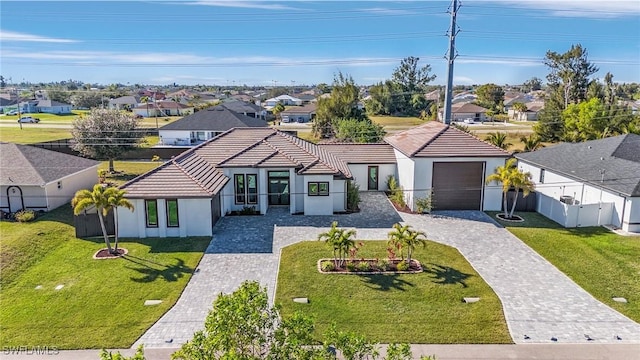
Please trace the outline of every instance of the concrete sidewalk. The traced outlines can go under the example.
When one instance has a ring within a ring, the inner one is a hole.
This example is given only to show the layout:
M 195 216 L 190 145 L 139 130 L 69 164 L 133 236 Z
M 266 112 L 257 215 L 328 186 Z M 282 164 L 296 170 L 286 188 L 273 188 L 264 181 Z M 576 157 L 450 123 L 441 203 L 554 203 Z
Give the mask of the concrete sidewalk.
M 589 360 L 629 360 L 640 359 L 640 344 L 531 344 L 509 345 L 447 345 L 420 344 L 412 346 L 414 358 L 418 360 L 421 355 L 435 355 L 436 360 L 501 360 L 505 359 L 542 360 L 568 360 L 572 359 Z M 99 350 L 85 350 L 63 351 L 43 355 L 28 353 L 26 350 L 19 354 L 11 354 L 4 348 L 0 358 L 10 360 L 68 360 L 94 360 L 99 359 Z M 165 360 L 170 359 L 171 355 L 178 348 L 156 348 L 145 350 L 146 360 Z M 123 355 L 130 356 L 136 351 L 132 349 L 121 349 L 120 351 Z

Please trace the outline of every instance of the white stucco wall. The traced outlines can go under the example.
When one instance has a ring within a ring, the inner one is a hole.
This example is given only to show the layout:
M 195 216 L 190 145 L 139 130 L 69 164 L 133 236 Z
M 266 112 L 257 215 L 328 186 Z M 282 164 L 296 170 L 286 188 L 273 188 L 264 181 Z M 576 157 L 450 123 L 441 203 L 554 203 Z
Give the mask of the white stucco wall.
M 78 190 L 87 189 L 92 189 L 94 185 L 98 183 L 98 174 L 97 170 L 99 165 L 94 166 L 71 175 L 62 178 L 58 180 L 45 185 L 45 190 L 48 201 L 48 210 L 52 210 L 70 202 Z M 58 181 L 60 182 L 60 189 L 58 186 Z
M 413 193 L 415 178 L 414 169 L 416 165 L 413 159 L 409 158 L 399 151 L 394 149 L 397 161 L 397 177 L 398 185 L 405 190 L 405 199 L 409 205 L 409 206 L 413 206 Z M 383 189 L 387 185 L 383 184 Z M 386 178 L 384 180 L 386 183 Z
M 629 232 L 640 233 L 640 197 L 632 197 L 626 199 L 626 203 L 623 222 L 622 229 Z
M 394 162 L 394 164 L 348 164 L 349 169 L 355 181 L 359 186 L 360 191 L 367 191 L 368 181 L 368 166 L 378 166 L 379 170 L 378 179 L 379 177 L 378 186 L 378 190 L 383 191 L 387 190 L 386 184 L 387 176 L 392 175 L 398 178 L 397 171 L 397 166 Z
M 159 136 L 161 139 L 160 143 L 166 145 L 190 145 L 190 131 L 166 130 L 161 129 L 159 132 Z
M 0 187 L 0 208 L 4 211 L 15 212 L 22 209 L 22 202 L 24 202 L 24 208 L 37 211 L 40 210 L 47 211 L 47 206 L 46 193 L 44 187 L 38 186 L 16 186 L 19 188 L 4 185 Z M 7 197 L 7 189 L 11 187 L 9 193 L 9 197 Z M 20 193 L 22 193 L 22 201 L 20 198 Z M 11 210 L 9 207 L 11 201 Z
M 346 210 L 346 193 L 347 189 L 346 184 L 346 180 L 335 180 L 334 178 L 333 183 L 334 191 L 330 190 L 330 194 L 333 199 L 333 212 L 342 212 Z M 331 183 L 330 186 L 331 188 Z
M 531 164 L 520 161 L 517 167 L 523 171 L 532 173 L 532 179 L 536 185 L 536 191 L 559 201 L 561 196 L 572 196 L 578 204 L 582 204 L 613 203 L 613 208 L 611 212 L 611 218 L 601 223 L 606 224 L 610 224 L 619 227 L 623 227 L 623 211 L 625 212 L 624 217 L 627 217 L 627 205 L 625 205 L 625 196 L 591 185 L 583 183 L 574 179 L 561 175 L 545 169 L 544 180 L 541 184 L 540 179 L 541 168 Z
M 212 236 L 211 198 L 203 198 L 201 199 L 178 199 L 178 209 L 179 227 L 173 228 L 167 227 L 166 206 L 165 199 L 157 199 L 158 221 L 158 227 L 150 228 L 146 228 L 145 203 L 143 199 L 130 199 L 134 206 L 134 211 L 123 208 L 118 209 L 119 236 L 124 237 L 134 237 L 138 238 L 155 237 L 176 237 L 199 236 Z
M 337 191 L 339 196 L 343 196 L 343 188 L 337 188 L 333 181 L 333 175 L 308 175 L 303 177 L 305 198 L 304 199 L 304 215 L 332 215 L 334 206 L 333 193 Z M 308 196 L 308 182 L 329 182 L 329 196 Z

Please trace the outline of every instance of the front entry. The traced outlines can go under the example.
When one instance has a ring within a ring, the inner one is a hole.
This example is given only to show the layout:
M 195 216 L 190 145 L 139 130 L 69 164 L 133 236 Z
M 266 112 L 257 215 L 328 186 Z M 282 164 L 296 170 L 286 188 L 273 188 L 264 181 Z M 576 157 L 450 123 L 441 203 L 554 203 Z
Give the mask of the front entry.
M 268 174 L 268 189 L 269 205 L 290 205 L 289 171 L 270 171 Z
M 378 190 L 378 170 L 379 170 L 378 166 L 369 166 L 368 169 L 368 183 L 367 190 Z

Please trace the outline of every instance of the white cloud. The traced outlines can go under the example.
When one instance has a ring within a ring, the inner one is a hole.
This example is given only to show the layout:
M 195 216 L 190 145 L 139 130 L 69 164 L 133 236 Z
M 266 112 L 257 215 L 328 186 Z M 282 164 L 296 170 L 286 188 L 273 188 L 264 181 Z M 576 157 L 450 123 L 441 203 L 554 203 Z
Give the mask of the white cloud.
M 10 41 L 19 42 L 34 42 L 57 43 L 73 43 L 78 42 L 77 40 L 57 38 L 44 37 L 42 36 L 24 33 L 9 31 L 4 30 L 0 29 L 0 41 L 6 42 Z
M 397 9 L 381 8 L 378 7 L 374 8 L 365 8 L 360 10 L 367 13 L 369 13 L 381 15 L 406 15 L 415 14 L 412 12 L 407 10 Z
M 640 14 L 640 2 L 636 0 L 537 0 L 492 0 L 490 1 L 476 1 L 485 3 L 489 2 L 503 4 L 510 6 L 530 8 L 549 12 L 552 16 L 561 17 L 580 17 L 603 18 L 611 18 L 627 16 L 636 16 Z
M 453 79 L 454 83 L 459 84 L 472 85 L 478 83 L 472 79 L 473 78 L 462 76 L 454 76 Z
M 236 1 L 214 0 L 201 0 L 197 1 L 188 1 L 176 3 L 173 4 L 189 5 L 212 6 L 222 7 L 241 8 L 255 9 L 268 10 L 305 10 L 303 9 L 289 6 L 270 2 L 256 1 Z

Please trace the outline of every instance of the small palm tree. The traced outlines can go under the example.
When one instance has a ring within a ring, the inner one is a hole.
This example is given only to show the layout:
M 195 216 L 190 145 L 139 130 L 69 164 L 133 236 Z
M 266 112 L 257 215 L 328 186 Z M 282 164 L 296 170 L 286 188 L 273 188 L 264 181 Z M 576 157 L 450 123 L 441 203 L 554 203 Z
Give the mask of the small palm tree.
M 529 152 L 537 150 L 543 147 L 544 147 L 540 138 L 535 134 L 530 134 L 528 137 L 524 135 L 520 137 L 520 141 L 524 144 L 524 148 L 523 151 L 525 152 Z
M 512 175 L 516 160 L 515 158 L 510 158 L 512 159 L 508 159 L 504 166 L 498 166 L 493 174 L 489 175 L 486 179 L 486 183 L 488 184 L 492 182 L 498 182 L 502 184 L 504 217 L 508 217 L 507 193 L 510 189 L 512 185 Z
M 334 220 L 329 231 L 318 234 L 318 240 L 325 241 L 326 244 L 332 248 L 334 257 L 334 263 L 336 267 L 340 267 L 344 264 L 344 260 L 349 252 L 349 249 L 355 245 L 353 238 L 356 234 L 356 230 L 347 230 L 338 228 L 338 222 Z
M 418 245 L 425 247 L 427 239 L 425 232 L 421 231 L 412 230 L 409 225 L 407 230 L 406 235 L 402 240 L 403 244 L 403 247 L 407 249 L 407 262 L 410 266 L 413 252 Z
M 399 223 L 395 223 L 393 226 L 393 230 L 388 233 L 388 239 L 387 244 L 390 246 L 399 250 L 402 260 L 404 260 L 403 252 L 402 250 L 403 244 L 403 240 L 406 234 L 409 229 L 409 225 L 404 225 L 404 226 Z
M 140 102 L 145 103 L 146 105 L 146 117 L 150 117 L 149 112 L 149 106 L 150 98 L 148 96 L 144 96 L 140 98 Z
M 92 191 L 85 189 L 77 191 L 71 203 L 75 215 L 78 215 L 88 208 L 94 207 L 96 208 L 102 231 L 105 243 L 110 253 L 114 252 L 110 244 L 104 220 L 104 216 L 108 215 L 108 197 L 105 193 L 107 188 L 100 184 L 95 184 Z
M 507 150 L 512 144 L 507 141 L 507 134 L 503 132 L 490 132 L 485 140 L 493 145 L 505 150 Z
M 132 211 L 134 210 L 134 206 L 129 200 L 125 198 L 126 191 L 119 189 L 115 187 L 109 187 L 105 192 L 107 199 L 107 205 L 106 209 L 108 214 L 109 210 L 113 209 L 114 213 L 115 236 L 114 245 L 114 252 L 117 253 L 118 249 L 118 212 L 117 214 L 118 207 L 123 207 L 128 209 Z
M 523 192 L 523 196 L 526 197 L 535 189 L 535 185 L 531 179 L 532 175 L 528 172 L 523 172 L 516 168 L 512 177 L 512 184 L 515 189 L 515 193 L 511 210 L 509 214 L 509 218 L 512 218 L 515 210 L 519 192 L 521 189 Z

